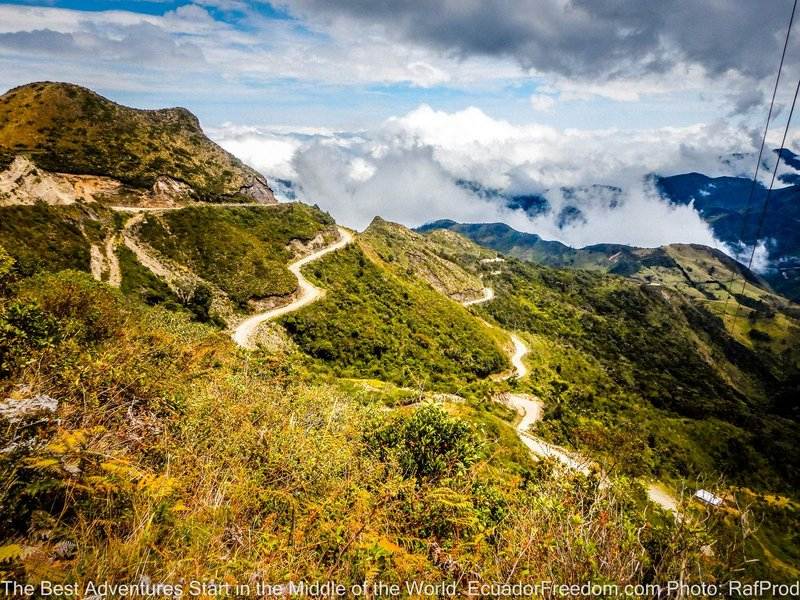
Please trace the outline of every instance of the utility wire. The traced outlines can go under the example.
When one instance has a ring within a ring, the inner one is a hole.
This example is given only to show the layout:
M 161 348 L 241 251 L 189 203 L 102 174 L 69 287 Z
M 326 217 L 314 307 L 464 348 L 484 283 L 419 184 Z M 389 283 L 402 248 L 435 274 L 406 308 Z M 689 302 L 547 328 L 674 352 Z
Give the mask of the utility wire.
M 751 186 L 742 219 L 742 225 L 739 237 L 740 240 L 744 241 L 747 227 L 747 216 L 751 208 L 763 154 L 773 112 L 777 91 L 778 90 L 791 32 L 798 3 L 798 0 L 794 0 L 786 34 L 770 104 L 767 118 L 763 133 L 759 151 Z M 727 312 L 728 304 L 732 295 L 729 290 L 733 285 L 736 279 L 735 271 L 727 285 L 728 291 L 723 310 L 723 319 Z
M 762 232 L 769 206 L 769 201 L 781 160 L 777 160 L 774 167 L 769 187 L 767 191 L 759 219 L 757 229 L 747 267 L 751 270 L 759 238 Z M 782 150 L 785 146 L 793 115 L 800 90 L 800 79 L 798 79 L 793 98 L 789 114 L 783 134 L 780 149 Z M 742 289 L 740 294 L 743 295 L 748 281 L 742 274 Z M 738 319 L 739 312 L 742 306 L 737 302 L 737 309 L 734 320 Z

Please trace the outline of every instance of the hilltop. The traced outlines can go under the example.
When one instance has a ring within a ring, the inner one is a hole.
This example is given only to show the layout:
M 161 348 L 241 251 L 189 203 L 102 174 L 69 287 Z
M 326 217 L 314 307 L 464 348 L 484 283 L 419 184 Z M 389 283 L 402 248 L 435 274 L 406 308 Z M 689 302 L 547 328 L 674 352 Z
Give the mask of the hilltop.
M 234 199 L 270 203 L 275 201 L 269 186 L 262 176 L 214 143 L 204 134 L 196 117 L 184 108 L 140 110 L 120 105 L 80 86 L 64 83 L 40 82 L 14 88 L 0 97 L 0 168 L 11 166 L 16 157 L 25 157 L 41 170 L 74 176 L 94 176 L 110 178 L 138 190 L 144 189 L 156 192 L 182 191 L 197 199 L 217 201 Z M 30 167 L 17 163 L 18 176 L 30 173 Z
M 482 294 L 483 284 L 476 275 L 467 271 L 454 262 L 440 256 L 441 248 L 437 242 L 400 225 L 376 217 L 359 238 L 369 245 L 379 259 L 386 264 L 404 271 L 428 282 L 433 288 L 447 296 L 460 301 L 478 297 Z

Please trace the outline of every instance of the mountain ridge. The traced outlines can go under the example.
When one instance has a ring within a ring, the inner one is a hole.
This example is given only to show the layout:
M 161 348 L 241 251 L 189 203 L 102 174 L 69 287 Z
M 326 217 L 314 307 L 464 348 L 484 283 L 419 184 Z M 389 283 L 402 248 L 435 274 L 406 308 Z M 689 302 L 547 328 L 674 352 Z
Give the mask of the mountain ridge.
M 86 88 L 72 84 L 40 81 L 13 88 L 0 97 L 0 167 L 9 167 L 17 156 L 25 156 L 40 168 L 55 173 L 109 177 L 135 189 L 151 189 L 170 184 L 164 178 L 188 188 L 189 195 L 197 199 L 218 201 L 228 199 L 273 203 L 275 199 L 264 177 L 210 140 L 203 132 L 197 117 L 185 108 L 146 110 L 130 108 L 114 102 Z
M 445 219 L 431 222 L 414 229 L 422 234 L 436 230 L 447 229 L 463 234 L 479 244 L 524 260 L 528 260 L 552 267 L 576 267 L 601 270 L 622 275 L 634 275 L 642 265 L 657 264 L 661 261 L 663 266 L 676 266 L 669 256 L 669 251 L 684 248 L 692 248 L 707 254 L 716 261 L 726 266 L 732 272 L 743 277 L 747 282 L 771 291 L 769 284 L 766 280 L 720 250 L 700 244 L 675 243 L 653 248 L 646 248 L 614 243 L 598 243 L 576 248 L 557 241 L 544 240 L 538 234 L 521 232 L 502 222 L 488 223 L 461 223 Z M 619 260 L 623 255 L 629 262 Z

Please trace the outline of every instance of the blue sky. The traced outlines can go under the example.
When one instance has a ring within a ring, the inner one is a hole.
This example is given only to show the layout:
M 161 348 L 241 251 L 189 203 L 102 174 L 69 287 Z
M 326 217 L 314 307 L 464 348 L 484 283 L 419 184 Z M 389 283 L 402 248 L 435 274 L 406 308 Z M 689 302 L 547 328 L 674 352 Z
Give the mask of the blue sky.
M 345 15 L 316 15 L 308 6 L 232 0 L 170 1 L 100 1 L 57 0 L 50 2 L 21 1 L 0 3 L 3 24 L 0 28 L 0 86 L 9 87 L 37 79 L 68 79 L 91 87 L 119 101 L 142 107 L 186 105 L 211 127 L 227 122 L 327 127 L 351 129 L 376 125 L 391 116 L 404 114 L 423 103 L 448 112 L 476 106 L 498 118 L 515 123 L 535 122 L 565 128 L 685 126 L 714 119 L 729 110 L 731 80 L 706 78 L 698 65 L 680 64 L 676 71 L 603 81 L 585 73 L 577 77 L 524 65 L 512 54 L 472 54 L 419 41 L 387 36 L 382 22 L 366 23 Z M 147 47 L 159 49 L 157 56 L 147 55 Z M 136 30 L 146 23 L 148 30 Z

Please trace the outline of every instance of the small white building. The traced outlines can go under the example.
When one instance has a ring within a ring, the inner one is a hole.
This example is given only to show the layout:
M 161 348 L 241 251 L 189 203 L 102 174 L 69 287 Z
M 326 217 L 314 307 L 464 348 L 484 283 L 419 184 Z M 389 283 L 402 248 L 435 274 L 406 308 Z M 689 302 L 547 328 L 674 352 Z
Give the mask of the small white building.
M 724 502 L 722 498 L 704 489 L 700 489 L 695 492 L 694 497 L 703 502 L 712 506 L 717 507 L 721 506 Z

